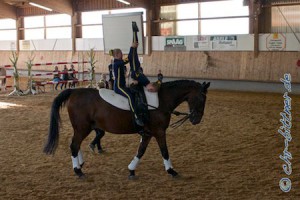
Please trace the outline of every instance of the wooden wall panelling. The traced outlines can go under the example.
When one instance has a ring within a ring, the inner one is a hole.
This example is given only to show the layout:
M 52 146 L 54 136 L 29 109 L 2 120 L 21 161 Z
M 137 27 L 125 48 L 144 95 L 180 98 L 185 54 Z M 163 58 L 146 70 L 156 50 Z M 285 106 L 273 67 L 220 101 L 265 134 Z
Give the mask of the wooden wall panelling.
M 166 77 L 191 78 L 224 79 L 222 80 L 245 80 L 271 82 L 279 82 L 285 73 L 290 73 L 292 76 L 292 81 L 296 83 L 300 83 L 300 67 L 296 68 L 296 63 L 299 58 L 299 52 L 261 52 L 257 58 L 255 58 L 252 52 L 219 52 L 219 51 L 204 53 L 206 52 L 165 52 L 153 51 L 152 55 L 143 55 L 143 66 L 145 74 L 155 77 L 159 68 Z M 74 55 L 71 51 L 36 51 L 34 63 L 40 63 L 60 61 L 81 61 L 83 57 L 88 61 L 87 51 L 76 51 Z M 102 51 L 96 51 L 96 73 L 108 73 L 108 66 L 110 62 L 110 57 Z M 26 69 L 25 63 L 32 52 L 28 51 L 20 51 L 20 56 L 18 66 L 21 69 Z M 9 58 L 11 55 L 11 51 L 0 51 L 0 65 L 10 64 Z M 38 66 L 33 68 L 33 70 L 38 70 L 53 71 L 54 66 Z M 206 63 L 207 53 L 209 56 L 208 66 Z M 85 69 L 87 69 L 87 65 L 85 65 Z M 60 66 L 60 70 L 64 67 Z M 74 66 L 77 70 L 77 65 Z

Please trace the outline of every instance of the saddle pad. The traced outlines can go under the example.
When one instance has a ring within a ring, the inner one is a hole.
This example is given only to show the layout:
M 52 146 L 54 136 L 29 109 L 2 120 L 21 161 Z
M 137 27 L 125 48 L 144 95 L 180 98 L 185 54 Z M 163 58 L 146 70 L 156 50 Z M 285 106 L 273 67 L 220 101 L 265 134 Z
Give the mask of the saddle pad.
M 110 104 L 114 106 L 123 110 L 130 110 L 130 108 L 129 103 L 127 98 L 114 92 L 113 90 L 105 89 L 106 88 L 101 88 L 99 91 L 99 93 L 102 99 L 103 99 Z M 159 105 L 158 94 L 157 92 L 148 92 L 146 88 L 144 86 L 144 90 L 147 101 L 150 106 L 148 106 L 149 111 L 150 110 L 154 110 L 156 108 L 158 108 Z M 154 106 L 152 107 L 149 107 L 151 106 Z

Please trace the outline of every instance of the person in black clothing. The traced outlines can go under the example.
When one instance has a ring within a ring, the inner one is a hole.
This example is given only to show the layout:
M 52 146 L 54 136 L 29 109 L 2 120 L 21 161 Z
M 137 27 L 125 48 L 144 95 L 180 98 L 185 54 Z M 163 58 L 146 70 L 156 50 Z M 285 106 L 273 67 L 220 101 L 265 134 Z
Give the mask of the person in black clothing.
M 121 50 L 119 49 L 114 49 L 113 52 L 114 59 L 113 68 L 115 77 L 114 86 L 114 90 L 116 93 L 128 98 L 130 107 L 130 109 L 134 114 L 135 121 L 138 126 L 144 126 L 142 119 L 140 119 L 135 111 L 135 107 L 136 107 L 134 100 L 134 97 L 131 91 L 127 86 L 126 88 L 126 83 L 125 64 L 129 63 L 128 62 L 128 59 L 123 60 L 123 55 Z
M 64 65 L 63 73 L 62 77 L 62 81 L 66 81 L 62 83 L 61 86 L 61 91 L 63 89 L 63 85 L 65 89 L 66 89 L 68 78 L 68 70 L 66 65 Z
M 155 92 L 156 90 L 155 86 L 151 83 L 150 82 L 148 78 L 144 75 L 142 67 L 138 57 L 137 50 L 139 44 L 138 42 L 138 38 L 137 33 L 139 30 L 135 22 L 132 22 L 133 38 L 133 42 L 129 52 L 128 57 L 130 65 L 130 68 L 131 78 L 140 85 L 141 85 L 147 88 L 147 90 L 151 92 Z
M 72 72 L 68 74 L 68 79 L 71 80 L 75 81 L 78 80 L 76 77 L 77 76 L 73 73 L 75 72 L 74 65 L 72 64 L 70 69 L 67 71 Z M 73 87 L 74 88 L 75 88 L 75 84 L 77 83 L 74 82 L 70 82 L 69 84 L 69 88 Z

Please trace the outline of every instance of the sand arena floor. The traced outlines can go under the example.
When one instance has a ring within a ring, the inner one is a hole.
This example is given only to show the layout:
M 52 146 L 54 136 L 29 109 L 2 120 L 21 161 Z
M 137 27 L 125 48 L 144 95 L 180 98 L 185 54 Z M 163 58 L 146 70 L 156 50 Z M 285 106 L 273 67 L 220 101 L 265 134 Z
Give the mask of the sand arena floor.
M 283 193 L 280 189 L 278 183 L 281 178 L 286 177 L 281 166 L 284 162 L 278 157 L 284 149 L 284 138 L 276 132 L 281 124 L 279 114 L 283 109 L 283 98 L 281 94 L 230 92 L 226 91 L 209 91 L 206 106 L 205 114 L 201 124 L 194 126 L 188 123 L 176 129 L 168 129 L 167 134 L 169 152 L 174 167 L 180 174 L 182 178 L 174 179 L 165 173 L 161 155 L 155 140 L 152 140 L 136 172 L 139 178 L 133 181 L 127 179 L 128 173 L 127 166 L 135 154 L 140 139 L 138 135 L 121 135 L 108 134 L 103 138 L 102 142 L 106 152 L 102 155 L 94 154 L 89 151 L 88 145 L 94 136 L 94 132 L 84 141 L 81 147 L 86 162 L 83 170 L 88 177 L 84 180 L 80 180 L 73 174 L 69 148 L 72 132 L 66 109 L 61 110 L 63 125 L 61 129 L 59 146 L 54 156 L 46 156 L 42 151 L 47 135 L 50 107 L 53 99 L 60 91 L 39 94 L 34 96 L 8 97 L 3 94 L 0 95 L 0 170 L 0 199 L 129 199 L 278 199 L 300 199 L 300 150 L 300 96 L 292 96 L 292 105 L 293 127 L 291 132 L 293 137 L 289 150 L 293 156 L 292 162 L 293 172 L 289 177 L 292 181 L 292 190 L 288 193 Z M 187 105 L 182 103 L 177 110 L 187 111 Z M 3 102 L 16 104 L 16 106 L 4 106 Z M 172 116 L 172 121 L 179 119 Z

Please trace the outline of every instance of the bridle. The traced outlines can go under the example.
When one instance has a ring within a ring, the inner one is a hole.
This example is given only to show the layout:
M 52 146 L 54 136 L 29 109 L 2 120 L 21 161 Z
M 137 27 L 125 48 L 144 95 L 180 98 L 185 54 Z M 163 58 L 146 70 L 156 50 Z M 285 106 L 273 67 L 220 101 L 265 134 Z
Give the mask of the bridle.
M 190 117 L 192 115 L 197 111 L 194 109 L 192 109 L 190 113 L 182 112 L 177 111 L 175 110 L 171 112 L 170 113 L 170 114 L 174 114 L 176 116 L 184 115 L 184 117 L 175 122 L 171 124 L 170 123 L 170 127 L 175 129 L 176 128 L 177 128 L 187 121 Z M 145 104 L 145 105 L 155 109 L 159 109 L 157 107 L 147 104 Z M 206 93 L 202 92 L 200 93 L 205 97 L 206 97 Z
M 184 117 L 175 122 L 171 124 L 170 123 L 170 127 L 175 129 L 176 128 L 177 128 L 187 121 L 190 117 L 190 116 L 194 116 L 192 115 L 197 111 L 194 109 L 192 109 L 190 113 L 184 113 L 182 112 L 174 111 L 171 113 L 177 116 L 182 115 L 184 115 Z M 206 97 L 206 93 L 202 92 L 200 93 L 205 97 Z

